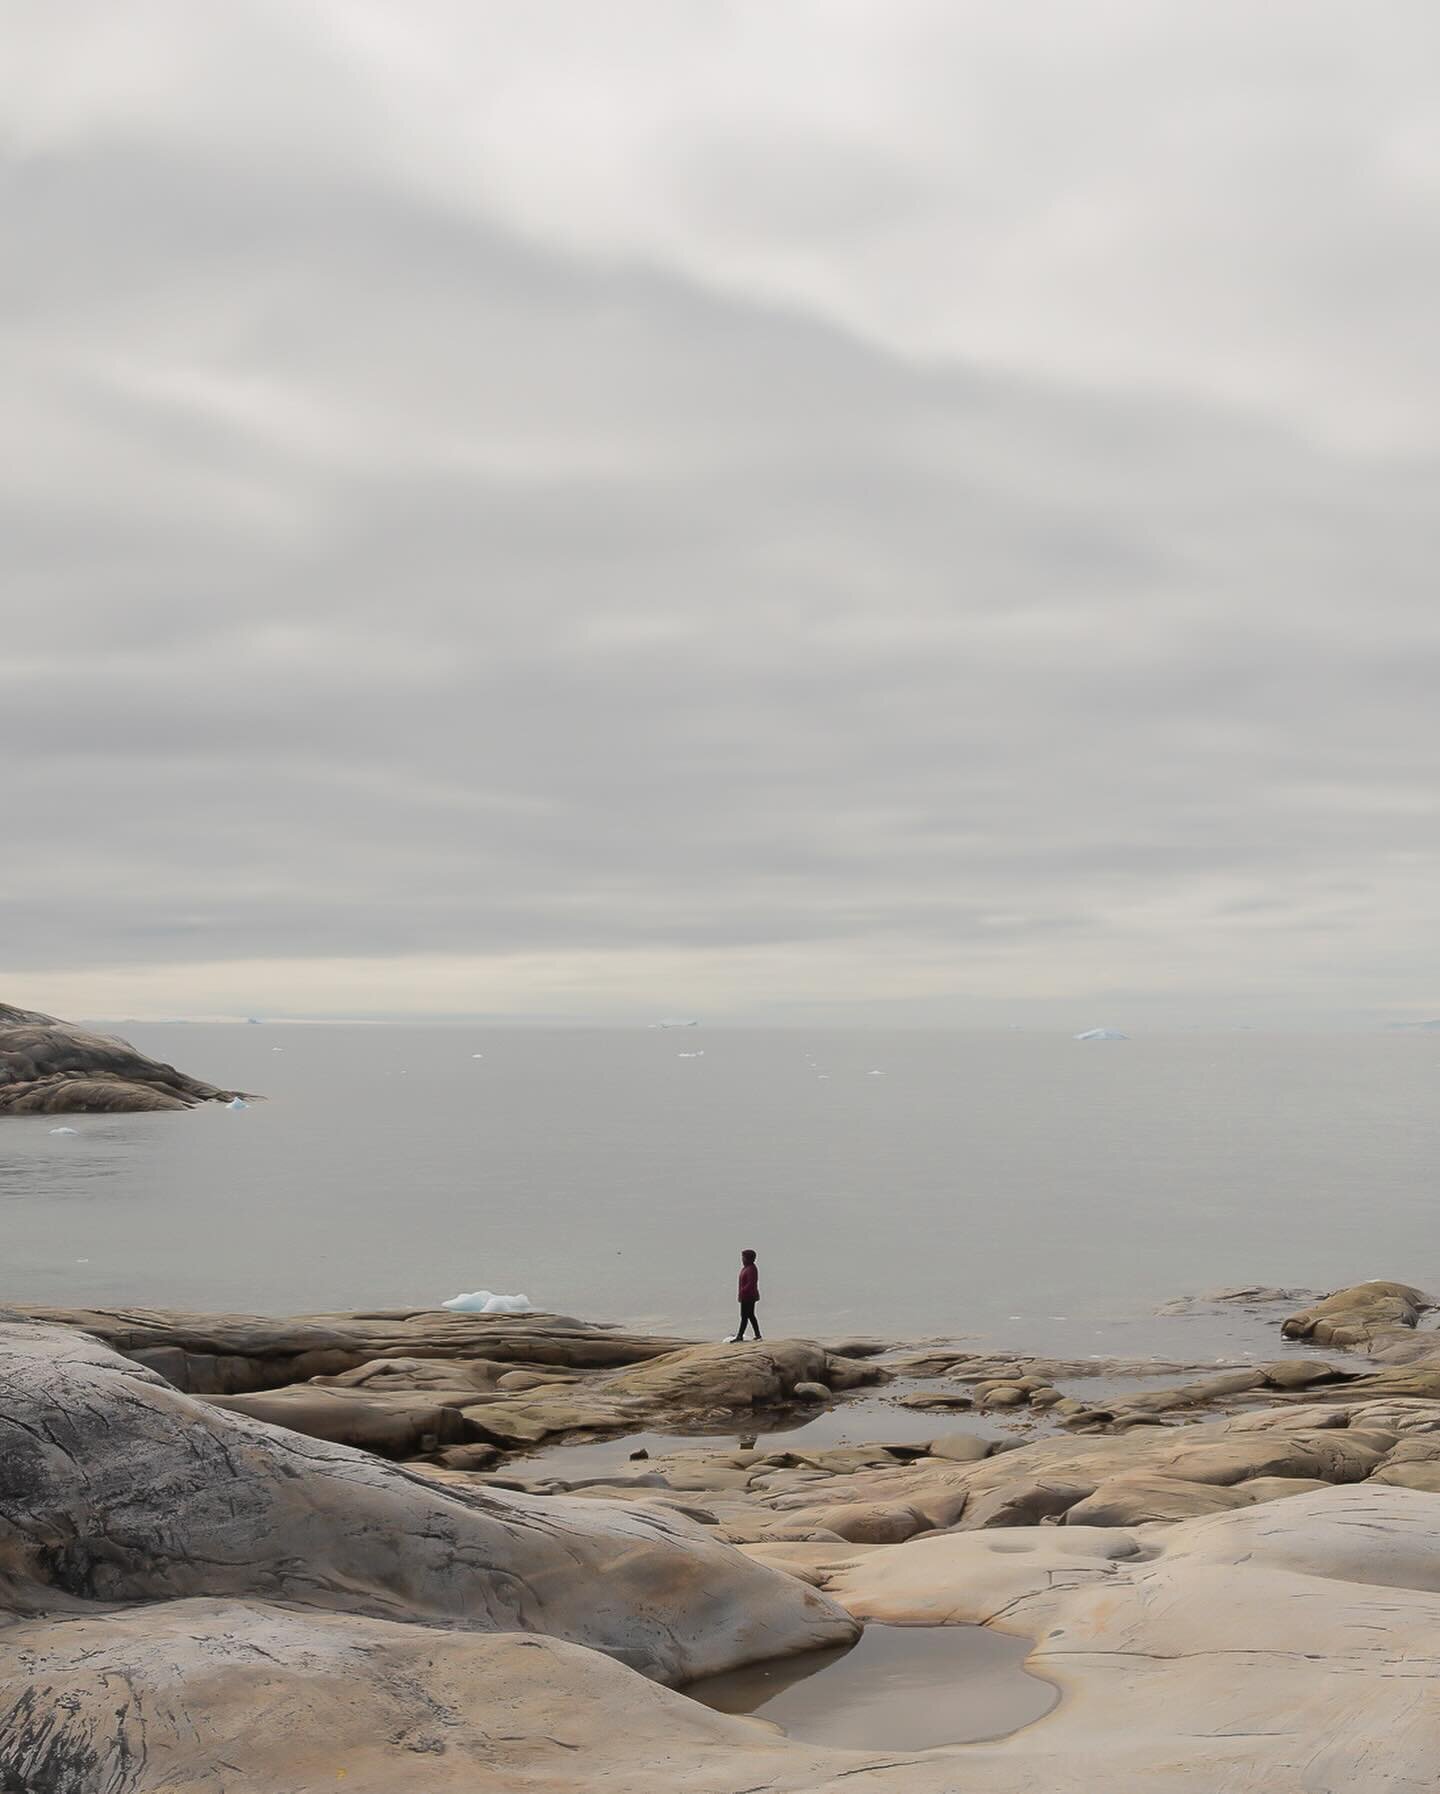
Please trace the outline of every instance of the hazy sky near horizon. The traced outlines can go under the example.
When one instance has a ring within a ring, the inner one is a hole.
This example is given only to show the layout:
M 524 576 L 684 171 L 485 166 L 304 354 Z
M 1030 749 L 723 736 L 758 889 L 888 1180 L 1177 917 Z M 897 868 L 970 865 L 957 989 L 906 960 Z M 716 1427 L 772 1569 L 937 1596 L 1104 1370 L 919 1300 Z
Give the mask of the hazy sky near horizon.
M 0 62 L 5 247 L 0 746 L 5 766 L 0 999 L 70 1013 L 425 1013 L 939 1020 L 1285 1019 L 1440 1013 L 1436 454 L 1440 430 L 1440 13 L 1413 0 L 1375 11 L 1321 0 L 499 0 L 247 0 L 15 1 Z

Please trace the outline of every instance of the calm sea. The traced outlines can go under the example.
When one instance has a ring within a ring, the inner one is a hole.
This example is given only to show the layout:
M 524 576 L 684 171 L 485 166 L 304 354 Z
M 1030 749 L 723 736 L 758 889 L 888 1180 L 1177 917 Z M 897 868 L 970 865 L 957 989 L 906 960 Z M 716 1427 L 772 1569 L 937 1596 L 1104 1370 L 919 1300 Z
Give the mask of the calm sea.
M 135 1025 L 123 1031 L 138 1047 L 200 1076 L 269 1096 L 243 1112 L 0 1121 L 1 1299 L 295 1311 L 432 1304 L 465 1289 L 522 1293 L 548 1309 L 717 1337 L 729 1322 L 738 1249 L 758 1249 L 768 1331 L 962 1336 L 1068 1351 L 1177 1350 L 1174 1325 L 1151 1320 L 1154 1305 L 1180 1293 L 1243 1280 L 1323 1286 L 1377 1274 L 1440 1285 L 1440 1038 L 1420 1036 L 1175 1035 L 1088 1044 L 1053 1036 L 690 1030 L 492 1030 L 452 1027 Z

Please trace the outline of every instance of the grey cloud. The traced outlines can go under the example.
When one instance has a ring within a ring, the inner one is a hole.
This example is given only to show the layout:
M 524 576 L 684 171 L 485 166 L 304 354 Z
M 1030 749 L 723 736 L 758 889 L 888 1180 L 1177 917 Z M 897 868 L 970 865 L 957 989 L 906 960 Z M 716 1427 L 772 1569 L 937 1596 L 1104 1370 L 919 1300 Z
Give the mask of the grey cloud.
M 20 275 L 2 346 L 18 399 L 1 426 L 10 581 L 0 673 L 8 862 L 0 910 L 13 970 L 293 956 L 813 946 L 883 958 L 901 940 L 963 967 L 1022 950 L 1058 986 L 1126 962 L 1137 936 L 1208 993 L 1212 971 L 1190 971 L 1196 929 L 1225 930 L 1236 991 L 1272 981 L 1290 927 L 1297 975 L 1318 938 L 1354 957 L 1353 1004 L 1434 963 L 1413 893 L 1434 870 L 1436 624 L 1429 464 L 1324 449 L 1276 419 L 895 354 L 807 313 L 701 283 L 690 269 L 597 260 L 445 203 L 330 127 L 323 157 L 244 161 L 189 120 L 173 145 L 164 113 L 11 162 L 6 233 Z

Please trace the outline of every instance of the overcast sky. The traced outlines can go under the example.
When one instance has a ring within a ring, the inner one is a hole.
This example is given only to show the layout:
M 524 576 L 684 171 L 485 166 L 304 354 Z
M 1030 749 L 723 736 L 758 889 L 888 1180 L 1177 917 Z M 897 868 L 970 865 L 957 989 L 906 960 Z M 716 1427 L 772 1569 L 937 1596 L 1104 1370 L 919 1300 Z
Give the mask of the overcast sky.
M 83 1015 L 433 1013 L 1056 1024 L 1415 1017 L 1440 1013 L 1437 440 L 1440 435 L 1440 15 L 1429 1 L 1213 0 L 248 0 L 10 1 L 0 79 L 4 182 L 0 999 Z

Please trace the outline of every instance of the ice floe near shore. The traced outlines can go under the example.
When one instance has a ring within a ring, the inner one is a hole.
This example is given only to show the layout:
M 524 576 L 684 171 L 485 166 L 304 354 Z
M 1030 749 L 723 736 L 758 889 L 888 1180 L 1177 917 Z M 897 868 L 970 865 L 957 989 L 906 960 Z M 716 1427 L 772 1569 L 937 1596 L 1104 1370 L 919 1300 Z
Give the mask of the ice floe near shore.
M 498 1294 L 485 1289 L 473 1292 L 460 1294 L 443 1302 L 441 1306 L 448 1311 L 460 1313 L 501 1314 L 521 1314 L 537 1312 L 525 1294 L 510 1295 Z

